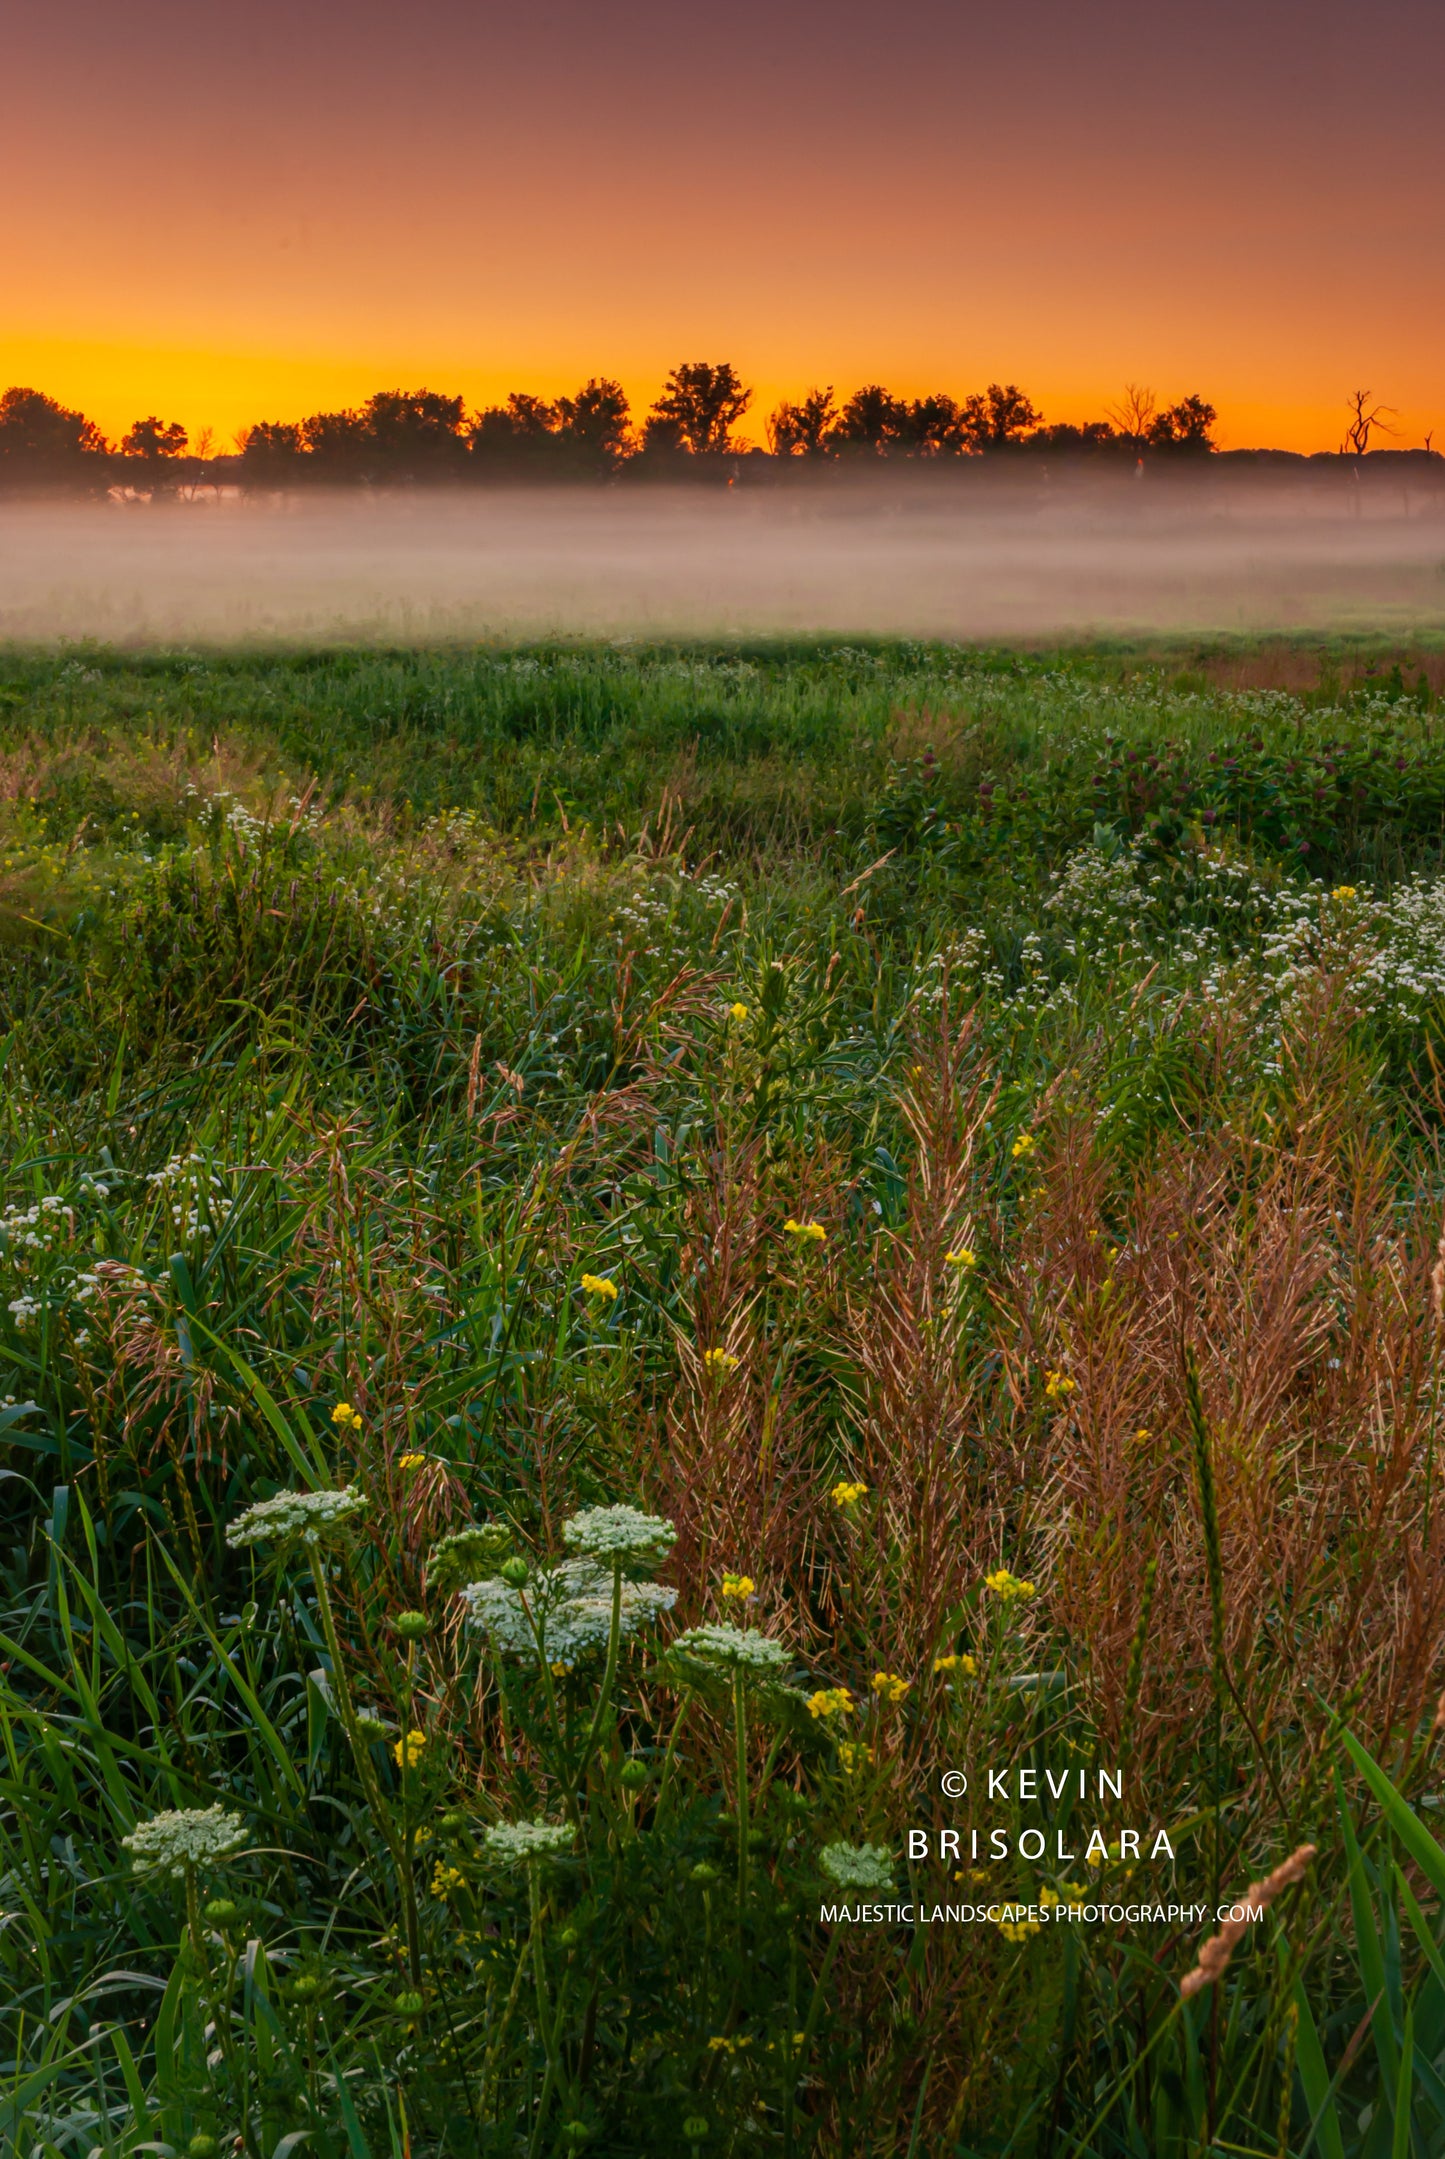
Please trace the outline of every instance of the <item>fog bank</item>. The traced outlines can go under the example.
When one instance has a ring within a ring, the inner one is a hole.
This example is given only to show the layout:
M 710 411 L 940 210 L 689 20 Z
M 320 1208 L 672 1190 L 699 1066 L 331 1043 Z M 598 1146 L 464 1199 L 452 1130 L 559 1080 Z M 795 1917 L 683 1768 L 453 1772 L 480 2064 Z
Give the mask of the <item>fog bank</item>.
M 899 481 L 767 489 L 512 490 L 88 505 L 0 503 L 0 638 L 93 638 L 120 645 L 276 640 L 505 638 L 552 634 L 668 635 L 815 631 L 999 639 L 1067 638 L 1099 633 L 1445 627 L 1445 489 L 1432 480 L 1299 488 L 1264 478 L 1050 477 L 1034 471 L 961 488 Z

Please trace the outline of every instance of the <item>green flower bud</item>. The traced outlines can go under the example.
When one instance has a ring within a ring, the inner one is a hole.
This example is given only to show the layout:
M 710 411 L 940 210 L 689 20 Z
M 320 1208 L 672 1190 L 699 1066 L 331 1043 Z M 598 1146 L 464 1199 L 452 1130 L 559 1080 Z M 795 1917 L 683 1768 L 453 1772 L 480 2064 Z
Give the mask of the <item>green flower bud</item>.
M 292 1982 L 290 1990 L 292 1998 L 300 2003 L 314 1999 L 320 1991 L 321 1982 L 314 1974 L 304 1973 L 297 1976 Z
M 574 1926 L 570 1925 L 561 1930 L 557 1938 L 559 1946 L 566 1952 L 572 1952 L 581 1946 L 582 1936 L 579 1930 Z
M 421 1993 L 409 1990 L 397 1994 L 392 2000 L 392 2008 L 398 2016 L 408 2019 L 417 2018 L 425 2007 Z
M 682 2131 L 685 2140 L 691 2143 L 699 2143 L 706 2139 L 709 2132 L 709 2122 L 702 2116 L 690 2116 L 683 2122 Z
M 505 1561 L 500 1570 L 501 1578 L 509 1586 L 516 1589 L 524 1587 L 529 1577 L 530 1572 L 527 1561 L 518 1555 Z
M 650 1782 L 650 1774 L 645 1764 L 638 1759 L 629 1759 L 622 1767 L 620 1773 L 620 1783 L 629 1790 L 639 1790 Z
M 203 1916 L 213 1926 L 224 1928 L 234 1925 L 240 1916 L 240 1908 L 232 1899 L 218 1898 L 207 1903 L 203 1909 Z
M 185 2149 L 190 2159 L 212 2159 L 220 2150 L 219 2142 L 215 2137 L 205 2132 L 197 2132 L 190 2139 Z
M 583 2121 L 574 2120 L 564 2124 L 561 2131 L 562 2138 L 570 2144 L 579 2145 L 586 2142 L 592 2134 L 589 2125 Z
M 456 1809 L 449 1809 L 440 1816 L 438 1825 L 445 1834 L 452 1835 L 461 1834 L 467 1827 L 467 1816 L 463 1811 Z
M 407 1610 L 397 1615 L 393 1623 L 395 1632 L 403 1641 L 410 1642 L 418 1640 L 425 1636 L 429 1630 L 430 1623 L 425 1614 L 414 1610 Z
M 689 1879 L 698 1886 L 706 1887 L 716 1883 L 720 1878 L 719 1871 L 716 1867 L 705 1861 L 699 1861 L 690 1870 Z

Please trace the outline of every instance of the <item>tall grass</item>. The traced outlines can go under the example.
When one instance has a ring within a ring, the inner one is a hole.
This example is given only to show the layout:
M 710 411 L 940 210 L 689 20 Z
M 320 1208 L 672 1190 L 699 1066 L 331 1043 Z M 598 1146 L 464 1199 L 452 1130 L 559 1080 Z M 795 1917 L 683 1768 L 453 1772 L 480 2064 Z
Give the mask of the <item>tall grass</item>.
M 1435 1308 L 1445 768 L 1435 707 L 1403 679 L 1306 698 L 1228 692 L 1106 655 L 1064 660 L 823 646 L 783 650 L 6 658 L 0 772 L 4 1134 L 0 1445 L 4 2140 L 21 2153 L 736 2153 L 1427 2153 L 1445 2138 L 1445 1990 L 1435 1798 L 1445 1597 Z M 554 1600 L 587 1510 L 624 1502 L 666 1521 L 665 1549 L 605 1562 L 576 1642 Z M 258 1500 L 346 1487 L 365 1502 L 330 1538 L 234 1545 L 226 1532 Z M 235 1850 L 148 1871 L 123 1841 L 162 1812 L 217 1806 L 237 1820 Z M 1317 1851 L 1197 1993 L 1180 1995 L 1216 1914 L 1306 1843 Z M 1123 1769 L 1123 1800 L 986 1801 L 986 1767 Z M 1009 1906 L 1000 1924 L 824 1922 L 851 1902 Z M 1072 1903 L 1208 1906 L 1202 1924 L 1059 1921 Z M 939 1861 L 937 1830 L 1003 1827 L 1009 1857 Z M 1020 1830 L 1067 1837 L 1070 1861 L 1017 1857 Z

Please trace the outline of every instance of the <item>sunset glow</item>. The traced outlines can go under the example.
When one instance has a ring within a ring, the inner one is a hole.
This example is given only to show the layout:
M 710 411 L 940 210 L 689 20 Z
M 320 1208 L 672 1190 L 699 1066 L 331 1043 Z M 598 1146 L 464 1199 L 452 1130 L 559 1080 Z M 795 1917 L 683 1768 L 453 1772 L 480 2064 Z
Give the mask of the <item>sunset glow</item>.
M 1128 378 L 1173 398 L 1197 389 L 1219 406 L 1221 443 L 1335 447 L 1347 390 L 1365 383 L 1397 410 L 1402 444 L 1443 431 L 1445 157 L 1437 110 L 1442 18 L 1426 0 L 1391 0 L 1373 13 L 1368 50 L 1341 0 L 1184 10 L 1032 0 L 1007 14 L 916 0 L 894 9 L 743 1 L 722 41 L 710 19 L 635 0 L 600 10 L 564 0 L 500 15 L 437 0 L 415 7 L 225 0 L 202 15 L 171 0 L 54 9 L 17 0 L 0 95 L 0 169 L 10 204 L 0 374 L 84 407 L 112 435 L 149 409 L 228 438 L 247 422 L 358 401 L 380 386 L 430 384 L 482 405 L 517 387 L 555 395 L 592 373 L 615 374 L 642 408 L 679 358 L 729 358 L 755 388 L 753 435 L 779 396 L 879 379 L 907 395 L 1016 379 L 1053 420 L 1096 416 Z

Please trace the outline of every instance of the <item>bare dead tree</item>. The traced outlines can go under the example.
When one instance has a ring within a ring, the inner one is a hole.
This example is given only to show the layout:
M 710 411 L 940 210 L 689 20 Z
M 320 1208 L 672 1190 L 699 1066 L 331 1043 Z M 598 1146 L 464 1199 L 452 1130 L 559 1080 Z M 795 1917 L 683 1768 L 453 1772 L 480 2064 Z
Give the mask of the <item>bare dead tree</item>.
M 1157 411 L 1157 400 L 1151 388 L 1130 382 L 1126 384 L 1117 404 L 1106 406 L 1106 416 L 1121 435 L 1129 439 L 1142 442 L 1147 439 Z
M 1384 434 L 1394 434 L 1399 431 L 1388 424 L 1386 416 L 1397 417 L 1396 409 L 1382 405 L 1370 408 L 1372 392 L 1368 389 L 1358 389 L 1349 394 L 1347 401 L 1352 416 L 1346 432 L 1343 448 L 1347 454 L 1362 455 L 1367 451 L 1371 429 L 1377 429 Z

